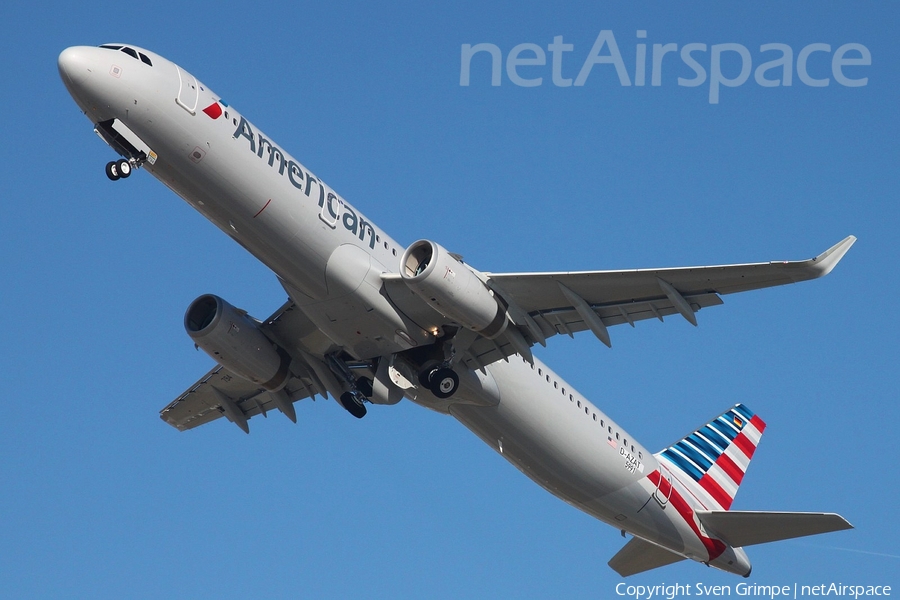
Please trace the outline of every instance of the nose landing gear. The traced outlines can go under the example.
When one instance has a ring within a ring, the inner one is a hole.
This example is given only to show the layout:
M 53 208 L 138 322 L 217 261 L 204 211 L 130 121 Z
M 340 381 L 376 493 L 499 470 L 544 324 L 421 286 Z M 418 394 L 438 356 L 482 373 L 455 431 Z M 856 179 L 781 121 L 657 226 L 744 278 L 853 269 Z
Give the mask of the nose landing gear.
M 105 170 L 107 176 L 110 180 L 115 181 L 121 178 L 128 178 L 134 169 L 140 166 L 136 160 L 134 166 L 131 161 L 124 159 L 120 159 L 120 160 L 107 163 Z

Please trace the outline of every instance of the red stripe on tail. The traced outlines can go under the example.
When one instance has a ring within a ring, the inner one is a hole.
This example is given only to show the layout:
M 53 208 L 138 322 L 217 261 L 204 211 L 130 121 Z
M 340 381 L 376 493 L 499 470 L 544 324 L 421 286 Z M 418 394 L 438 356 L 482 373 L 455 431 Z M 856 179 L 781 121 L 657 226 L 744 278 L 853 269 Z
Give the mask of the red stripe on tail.
M 673 487 L 670 499 L 670 503 L 698 537 L 706 549 L 711 562 L 725 551 L 726 546 L 722 541 L 705 536 L 701 532 L 694 517 L 694 511 L 677 490 Z M 664 481 L 667 483 L 658 470 L 648 474 L 648 479 L 655 485 L 660 488 Z
M 757 416 L 754 415 L 750 422 L 761 434 L 766 427 L 765 422 Z
M 744 433 L 740 433 L 733 441 L 733 442 L 748 458 L 752 458 L 756 448 L 753 444 L 747 437 Z
M 719 457 L 715 463 L 739 486 L 745 473 L 741 469 L 730 457 L 723 453 Z
M 707 472 L 699 481 L 699 484 L 709 493 L 718 504 L 726 510 L 728 510 L 732 504 L 733 500 Z

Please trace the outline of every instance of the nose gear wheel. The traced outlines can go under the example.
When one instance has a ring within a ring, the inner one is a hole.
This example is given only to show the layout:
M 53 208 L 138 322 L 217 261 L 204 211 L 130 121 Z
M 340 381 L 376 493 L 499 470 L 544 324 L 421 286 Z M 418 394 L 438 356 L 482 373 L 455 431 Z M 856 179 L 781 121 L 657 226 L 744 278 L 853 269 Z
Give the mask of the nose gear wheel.
M 113 181 L 129 177 L 133 170 L 135 168 L 140 165 L 133 165 L 130 160 L 120 159 L 121 160 L 108 162 L 105 169 L 105 171 L 108 178 Z

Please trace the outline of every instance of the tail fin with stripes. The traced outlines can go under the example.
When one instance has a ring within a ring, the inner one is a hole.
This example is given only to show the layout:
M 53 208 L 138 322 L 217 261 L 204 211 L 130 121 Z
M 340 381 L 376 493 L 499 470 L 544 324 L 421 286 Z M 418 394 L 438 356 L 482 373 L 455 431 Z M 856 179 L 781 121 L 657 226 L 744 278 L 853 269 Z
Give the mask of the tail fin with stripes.
M 738 404 L 678 442 L 655 455 L 668 468 L 685 474 L 696 483 L 713 508 L 729 510 L 766 425 L 763 421 L 744 405 Z

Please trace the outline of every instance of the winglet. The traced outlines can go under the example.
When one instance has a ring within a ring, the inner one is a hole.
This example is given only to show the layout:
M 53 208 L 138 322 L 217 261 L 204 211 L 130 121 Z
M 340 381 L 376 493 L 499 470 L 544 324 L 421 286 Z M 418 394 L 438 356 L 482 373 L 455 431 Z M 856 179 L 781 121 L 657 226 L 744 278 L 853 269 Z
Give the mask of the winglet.
M 827 275 L 843 257 L 857 239 L 854 235 L 850 235 L 815 258 L 813 261 L 821 272 L 822 276 Z
M 816 277 L 821 277 L 830 273 L 831 271 L 843 257 L 857 239 L 854 235 L 850 235 L 827 250 L 816 257 L 807 261 L 810 267 L 814 272 Z

